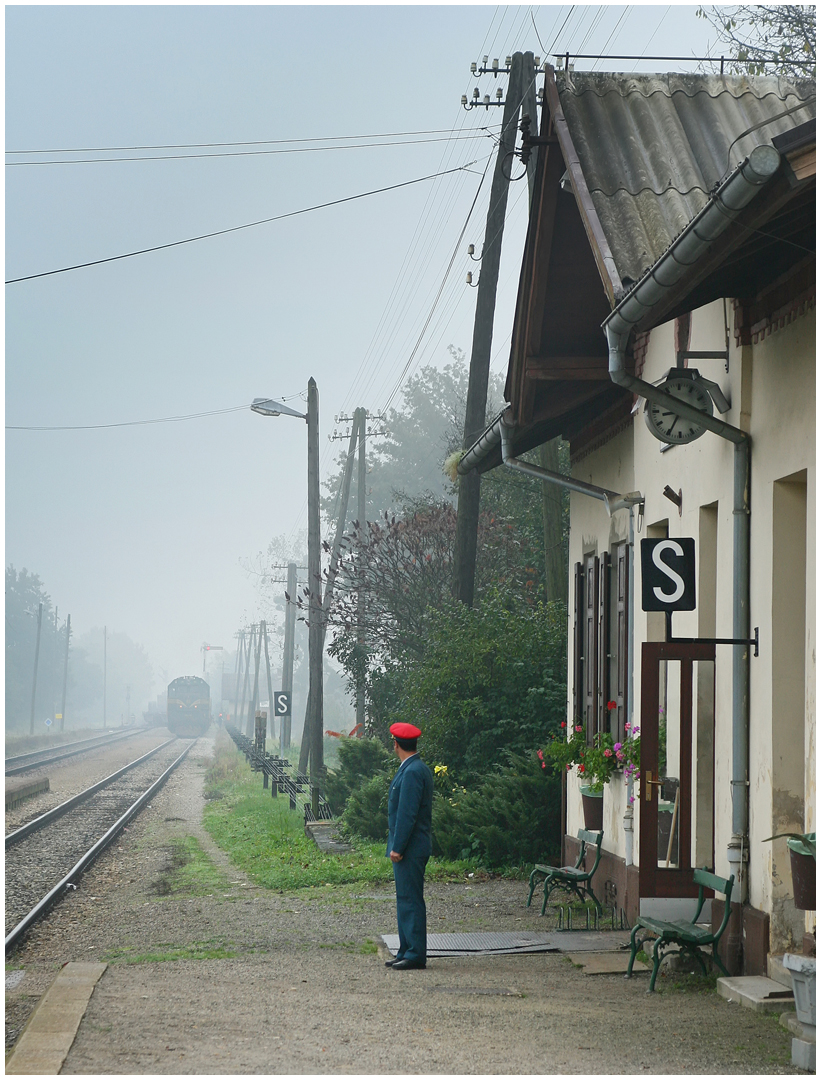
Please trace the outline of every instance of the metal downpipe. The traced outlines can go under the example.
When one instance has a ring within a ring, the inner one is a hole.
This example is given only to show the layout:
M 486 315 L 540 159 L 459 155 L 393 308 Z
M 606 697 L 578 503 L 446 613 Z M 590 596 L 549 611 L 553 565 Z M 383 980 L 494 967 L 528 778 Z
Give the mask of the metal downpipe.
M 643 279 L 602 324 L 608 341 L 610 378 L 613 382 L 652 402 L 669 405 L 669 396 L 661 389 L 625 371 L 625 354 L 630 332 L 690 267 L 697 262 L 780 167 L 780 153 L 769 144 L 757 147 L 717 190 L 707 205 Z M 733 637 L 749 639 L 750 565 L 750 517 L 749 494 L 751 450 L 750 436 L 744 431 L 677 400 L 677 412 L 734 444 L 733 527 Z M 747 877 L 743 865 L 743 850 L 747 841 L 748 815 L 749 697 L 750 645 L 733 645 L 732 764 L 731 787 L 733 836 L 728 847 L 728 858 L 736 871 L 737 891 L 733 899 L 743 902 L 747 894 Z

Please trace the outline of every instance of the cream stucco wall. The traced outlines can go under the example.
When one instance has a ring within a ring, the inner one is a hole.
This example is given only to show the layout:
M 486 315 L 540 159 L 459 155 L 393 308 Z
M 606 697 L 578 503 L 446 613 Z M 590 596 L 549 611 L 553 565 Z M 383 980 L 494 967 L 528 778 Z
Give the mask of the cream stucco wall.
M 815 350 L 813 311 L 753 346 L 738 349 L 731 338 L 729 373 L 720 358 L 691 362 L 704 376 L 718 383 L 732 406 L 723 419 L 749 432 L 752 438 L 750 626 L 760 628 L 760 655 L 751 659 L 750 770 L 749 903 L 771 915 L 771 935 L 779 947 L 800 936 L 805 920 L 793 910 L 786 841 L 762 842 L 776 831 L 815 829 Z M 692 444 L 667 449 L 646 430 L 641 400 L 632 427 L 574 463 L 573 476 L 622 492 L 638 490 L 646 496 L 643 522 L 636 518 L 636 547 L 631 592 L 634 614 L 634 719 L 640 716 L 640 642 L 664 637 L 659 617 L 641 612 L 639 541 L 649 534 L 695 538 L 699 591 L 697 611 L 675 613 L 674 635 L 732 637 L 733 553 L 733 444 L 708 432 Z M 732 740 L 732 647 L 718 645 L 715 670 L 715 870 L 724 877 L 731 872 L 726 851 L 732 834 L 731 794 Z M 604 503 L 575 493 L 571 497 L 570 567 L 591 552 L 600 553 L 628 535 L 627 510 L 608 518 Z M 724 346 L 725 307 L 719 301 L 692 314 L 691 350 L 719 350 Z M 627 791 L 623 783 L 611 782 L 605 794 L 605 847 L 624 857 Z M 675 363 L 673 323 L 652 331 L 642 378 L 657 383 Z M 702 861 L 713 823 L 708 791 L 713 785 L 695 776 L 694 790 L 701 801 L 696 857 Z M 568 776 L 568 834 L 582 825 L 576 777 Z M 568 719 L 572 718 L 572 618 L 570 630 Z M 682 511 L 663 495 L 665 485 L 682 494 Z M 638 859 L 638 816 L 636 812 L 634 858 Z

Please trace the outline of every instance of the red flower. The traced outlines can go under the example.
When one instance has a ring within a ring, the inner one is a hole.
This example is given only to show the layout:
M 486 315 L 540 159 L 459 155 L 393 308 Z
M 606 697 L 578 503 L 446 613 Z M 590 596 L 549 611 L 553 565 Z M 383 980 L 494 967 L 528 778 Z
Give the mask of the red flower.
M 616 709 L 618 704 L 614 701 L 609 701 L 606 706 L 607 710 L 611 711 Z
M 585 767 L 582 763 L 578 767 L 579 774 L 580 773 L 581 774 L 585 772 Z
M 560 726 L 561 728 L 565 728 L 566 726 L 566 722 L 561 722 Z

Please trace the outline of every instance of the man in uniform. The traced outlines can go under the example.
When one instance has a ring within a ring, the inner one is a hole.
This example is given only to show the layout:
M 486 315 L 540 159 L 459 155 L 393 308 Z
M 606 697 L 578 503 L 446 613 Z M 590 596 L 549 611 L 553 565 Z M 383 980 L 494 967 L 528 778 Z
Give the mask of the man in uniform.
M 399 948 L 396 958 L 386 963 L 393 971 L 426 968 L 426 908 L 423 894 L 425 868 L 431 853 L 431 830 L 433 791 L 433 778 L 430 770 L 417 753 L 417 741 L 422 732 L 412 724 L 396 723 L 389 730 L 394 739 L 394 751 L 401 763 L 389 789 L 388 810 L 389 831 L 387 853 L 392 861 L 396 888 L 397 918 L 399 934 Z

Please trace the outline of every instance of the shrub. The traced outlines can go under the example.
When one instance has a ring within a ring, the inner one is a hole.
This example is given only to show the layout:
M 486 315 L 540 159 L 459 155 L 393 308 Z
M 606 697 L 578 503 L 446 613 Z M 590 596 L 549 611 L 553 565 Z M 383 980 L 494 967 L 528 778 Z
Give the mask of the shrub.
M 535 753 L 526 755 L 509 753 L 507 764 L 481 778 L 472 790 L 455 787 L 450 795 L 436 794 L 434 801 L 434 853 L 450 858 L 474 858 L 487 869 L 500 869 L 547 861 L 556 861 L 560 856 L 561 779 L 544 771 Z
M 329 770 L 324 785 L 326 799 L 335 815 L 341 814 L 351 794 L 377 776 L 388 777 L 395 771 L 395 767 L 398 763 L 378 739 L 371 738 L 341 738 L 338 743 L 338 766 L 336 770 Z
M 363 783 L 353 791 L 348 798 L 342 818 L 344 831 L 348 834 L 372 840 L 386 840 L 388 833 L 388 791 L 390 784 L 390 777 L 385 773 L 381 773 Z

